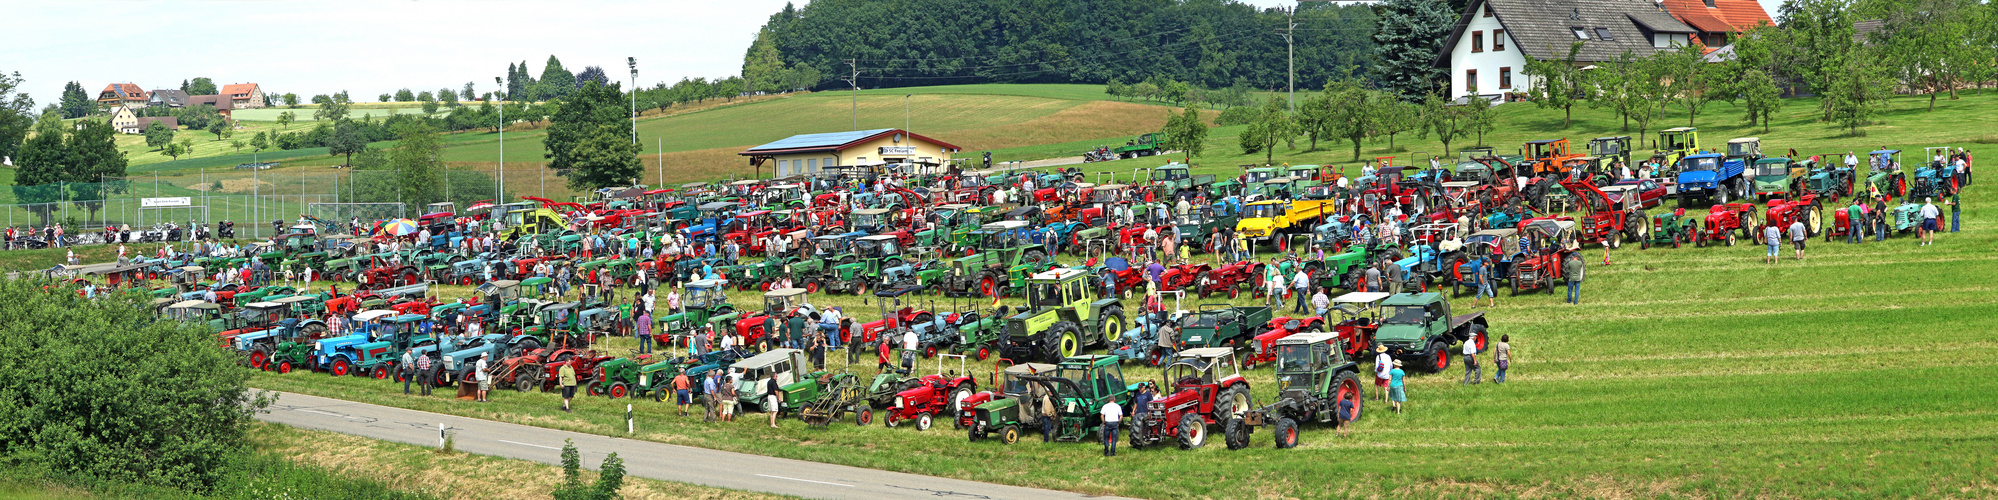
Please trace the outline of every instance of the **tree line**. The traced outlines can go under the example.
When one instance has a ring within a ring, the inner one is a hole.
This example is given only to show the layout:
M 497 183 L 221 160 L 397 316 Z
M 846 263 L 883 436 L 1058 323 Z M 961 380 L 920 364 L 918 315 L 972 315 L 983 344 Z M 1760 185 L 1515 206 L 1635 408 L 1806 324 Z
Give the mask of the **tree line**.
M 1282 11 L 1228 1 L 1115 0 L 1084 2 L 1041 0 L 989 0 L 972 5 L 946 0 L 816 0 L 802 7 L 787 5 L 763 25 L 745 59 L 744 77 L 756 76 L 757 91 L 775 87 L 846 88 L 854 69 L 859 69 L 858 86 L 887 87 L 976 83 L 1102 83 L 1114 80 L 1134 82 L 1158 75 L 1206 88 L 1281 88 L 1288 82 L 1287 44 L 1279 33 L 1291 20 Z M 1297 82 L 1320 81 L 1348 68 L 1363 70 L 1373 64 L 1373 7 L 1305 1 L 1297 7 L 1295 38 Z M 823 78 L 806 86 L 798 75 L 782 85 L 766 85 L 772 78 L 759 76 L 783 68 L 807 68 Z

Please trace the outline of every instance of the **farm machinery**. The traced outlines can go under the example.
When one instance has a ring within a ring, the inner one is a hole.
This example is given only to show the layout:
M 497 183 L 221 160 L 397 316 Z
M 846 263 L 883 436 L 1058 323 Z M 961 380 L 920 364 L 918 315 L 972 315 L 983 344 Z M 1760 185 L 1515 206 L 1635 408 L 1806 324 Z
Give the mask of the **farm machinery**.
M 1134 448 L 1145 448 L 1175 437 L 1181 450 L 1202 447 L 1207 442 L 1209 425 L 1220 425 L 1239 419 L 1254 405 L 1248 381 L 1240 374 L 1233 349 L 1211 347 L 1185 350 L 1179 353 L 1179 359 L 1163 369 L 1163 379 L 1171 393 L 1150 402 L 1143 415 L 1135 419 L 1130 431 L 1130 445 Z
M 1452 316 L 1448 301 L 1438 293 L 1404 294 L 1392 295 L 1382 301 L 1383 316 L 1375 338 L 1393 357 L 1411 360 L 1414 369 L 1435 373 L 1447 369 L 1450 361 L 1450 345 L 1462 342 L 1472 343 L 1478 352 L 1483 352 L 1487 344 L 1487 322 L 1482 311 Z
M 1748 203 L 1733 203 L 1729 204 L 1717 204 L 1710 208 L 1700 229 L 1694 235 L 1693 241 L 1696 246 L 1703 246 L 1709 242 L 1723 242 L 1728 246 L 1733 246 L 1736 242 L 1738 233 L 1741 238 L 1752 242 L 1757 240 L 1757 231 L 1761 226 L 1756 223 L 1756 206 Z
M 1349 343 L 1338 334 L 1316 332 L 1286 337 L 1275 345 L 1277 399 L 1269 405 L 1244 412 L 1224 424 L 1224 437 L 1229 450 L 1248 447 L 1251 435 L 1256 427 L 1271 426 L 1276 448 L 1288 449 L 1298 445 L 1298 428 L 1302 422 L 1333 423 L 1342 404 L 1349 402 L 1353 405 L 1353 420 L 1358 420 L 1364 413 L 1365 393 L 1356 358 L 1350 352 Z
M 962 428 L 963 422 L 956 418 L 964 408 L 964 402 L 977 392 L 977 386 L 973 377 L 962 375 L 964 355 L 945 355 L 957 358 L 961 364 L 959 370 L 946 372 L 943 365 L 944 357 L 938 357 L 938 372 L 915 379 L 915 384 L 897 392 L 884 415 L 884 424 L 889 427 L 895 427 L 905 420 L 914 422 L 918 430 L 928 430 L 938 416 L 950 419 L 954 426 Z
M 1038 389 L 1029 388 L 1029 392 L 1038 391 L 1052 398 L 1057 414 L 1048 417 L 1055 423 L 1051 439 L 1057 441 L 1080 442 L 1094 441 L 1101 425 L 1101 409 L 1106 403 L 1114 401 L 1127 408 L 1137 389 L 1137 384 L 1126 384 L 1116 357 L 1103 355 L 1089 355 L 1064 358 L 1058 362 L 1053 373 L 1019 375 L 1017 379 L 1027 384 L 1039 385 Z
M 1098 298 L 1099 289 L 1088 285 L 1088 273 L 1070 268 L 1057 268 L 1035 274 L 1027 280 L 1028 303 L 1025 309 L 1008 318 L 1000 344 L 1005 357 L 1016 360 L 1040 359 L 1054 361 L 1075 356 L 1085 347 L 1114 342 L 1124 329 L 1126 324 L 1121 301 L 1114 297 Z
M 1522 236 L 1522 256 L 1515 259 L 1512 266 L 1510 279 L 1514 296 L 1530 289 L 1541 288 L 1551 294 L 1558 281 L 1564 279 L 1563 264 L 1569 259 L 1581 259 L 1580 255 L 1576 253 L 1580 248 L 1574 235 L 1576 223 L 1565 217 L 1552 218 L 1536 218 L 1521 223 L 1519 230 Z
M 1022 428 L 1031 429 L 1039 418 L 1039 407 L 1031 398 L 1033 385 L 1021 377 L 1056 373 L 1057 365 L 1036 363 L 1007 364 L 995 365 L 992 390 L 976 393 L 960 401 L 957 415 L 958 425 L 967 429 L 968 439 L 973 442 L 997 435 L 997 439 L 1005 445 L 1018 442 Z
M 1787 200 L 1781 199 L 1768 200 L 1766 214 L 1762 221 L 1767 225 L 1777 227 L 1786 231 L 1792 223 L 1802 222 L 1807 230 L 1807 237 L 1815 237 L 1824 232 L 1823 207 L 1813 194 Z

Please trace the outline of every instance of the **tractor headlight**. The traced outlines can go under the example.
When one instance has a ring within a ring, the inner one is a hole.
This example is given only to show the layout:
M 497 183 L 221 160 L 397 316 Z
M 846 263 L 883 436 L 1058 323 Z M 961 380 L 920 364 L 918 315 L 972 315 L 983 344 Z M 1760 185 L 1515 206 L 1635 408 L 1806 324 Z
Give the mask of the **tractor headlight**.
M 894 403 L 894 408 L 902 408 L 904 405 L 904 398 L 900 396 L 896 396 Z
M 317 351 L 322 349 L 322 343 L 319 341 L 314 341 L 313 346 L 313 350 Z
M 454 361 L 453 356 L 447 355 L 442 358 L 444 366 L 447 368 L 454 366 Z

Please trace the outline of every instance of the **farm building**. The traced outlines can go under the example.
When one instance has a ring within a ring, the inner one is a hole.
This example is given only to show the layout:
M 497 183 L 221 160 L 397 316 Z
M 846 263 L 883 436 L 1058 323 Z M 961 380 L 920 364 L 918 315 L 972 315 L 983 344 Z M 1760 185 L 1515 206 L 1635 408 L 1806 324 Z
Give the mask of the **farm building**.
M 109 85 L 101 92 L 97 101 L 102 105 L 107 107 L 126 106 L 146 106 L 150 98 L 150 94 L 137 85 L 130 83 L 115 83 Z
M 252 109 L 265 107 L 266 98 L 259 85 L 255 83 L 228 84 L 221 88 L 220 95 L 229 97 L 235 109 Z
M 951 154 L 962 150 L 958 146 L 898 129 L 876 129 L 856 131 L 797 135 L 749 149 L 737 154 L 749 157 L 752 165 L 772 164 L 778 177 L 816 173 L 830 166 L 865 166 L 901 163 L 943 164 L 951 159 Z
M 1542 60 L 1565 59 L 1571 46 L 1578 41 L 1583 44 L 1576 58 L 1577 65 L 1607 61 L 1628 51 L 1638 57 L 1688 44 L 1697 30 L 1676 19 L 1657 4 L 1646 0 L 1472 0 L 1462 13 L 1435 64 L 1450 69 L 1450 96 L 1468 96 L 1474 92 L 1502 103 L 1511 93 L 1524 92 L 1533 85 L 1532 76 L 1524 74 L 1526 55 Z

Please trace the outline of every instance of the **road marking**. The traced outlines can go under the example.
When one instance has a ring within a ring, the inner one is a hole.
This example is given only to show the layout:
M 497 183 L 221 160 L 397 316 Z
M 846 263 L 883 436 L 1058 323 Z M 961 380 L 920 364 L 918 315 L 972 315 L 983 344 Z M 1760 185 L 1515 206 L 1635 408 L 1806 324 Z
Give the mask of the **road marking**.
M 332 413 L 318 411 L 310 409 L 301 408 L 296 411 L 306 412 L 337 417 L 345 419 L 353 419 L 353 417 L 347 415 Z
M 756 474 L 757 476 L 780 479 L 812 483 L 846 487 L 854 487 L 851 485 L 843 484 L 819 481 L 787 477 L 763 474 Z
M 533 447 L 555 450 L 559 450 L 560 448 L 553 447 L 533 444 L 523 443 L 505 440 L 497 440 L 500 442 Z

